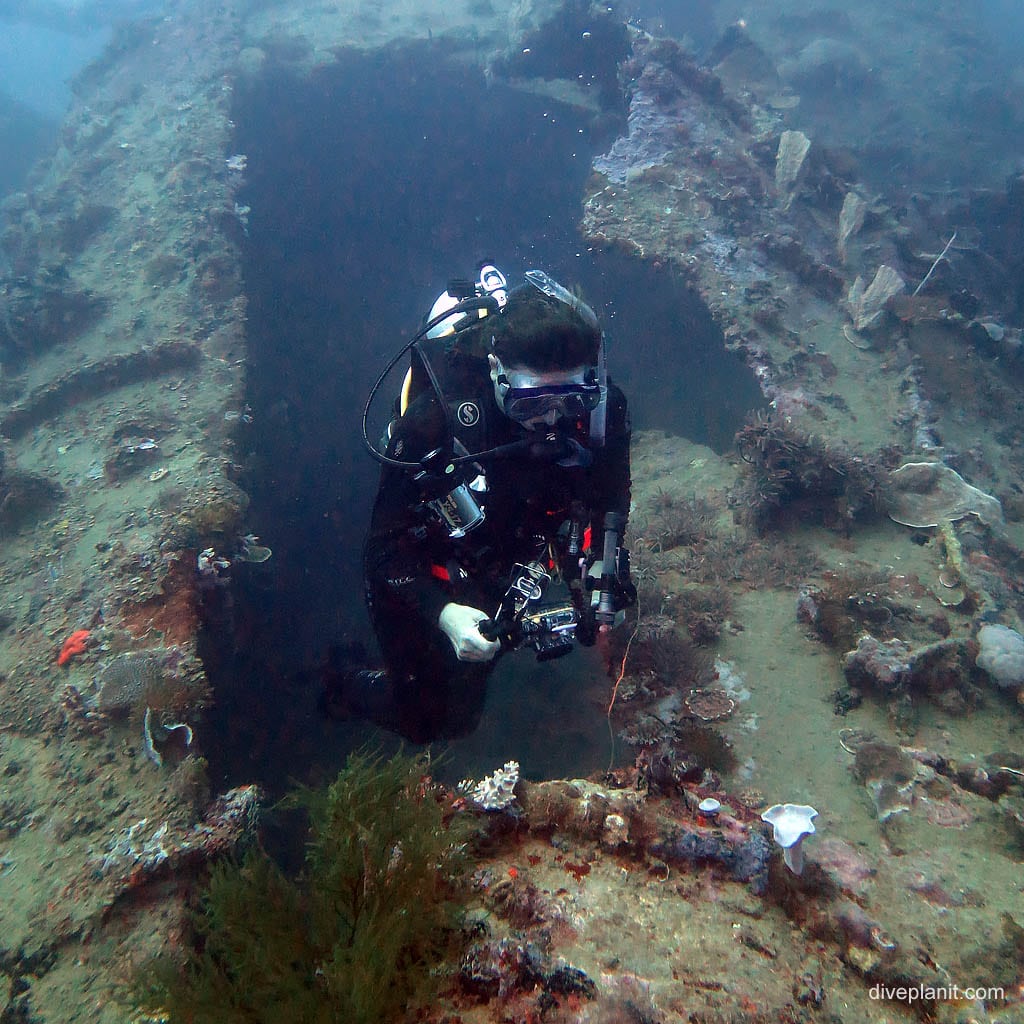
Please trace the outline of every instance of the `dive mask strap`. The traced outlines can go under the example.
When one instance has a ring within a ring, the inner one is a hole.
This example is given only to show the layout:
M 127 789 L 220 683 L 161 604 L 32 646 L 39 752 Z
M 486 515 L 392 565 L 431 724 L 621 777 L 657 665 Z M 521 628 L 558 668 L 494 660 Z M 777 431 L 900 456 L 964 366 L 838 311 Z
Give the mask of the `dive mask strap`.
M 531 269 L 524 272 L 524 276 L 527 282 L 549 297 L 554 298 L 567 305 L 583 319 L 591 328 L 596 329 L 598 325 L 597 317 L 593 309 L 585 302 L 556 281 L 544 271 L 536 269 Z
M 589 432 L 590 443 L 594 447 L 603 447 L 606 439 L 607 425 L 608 390 L 606 350 L 604 331 L 602 331 L 599 351 L 597 371 L 597 382 L 600 388 L 601 399 L 596 408 L 590 413 Z

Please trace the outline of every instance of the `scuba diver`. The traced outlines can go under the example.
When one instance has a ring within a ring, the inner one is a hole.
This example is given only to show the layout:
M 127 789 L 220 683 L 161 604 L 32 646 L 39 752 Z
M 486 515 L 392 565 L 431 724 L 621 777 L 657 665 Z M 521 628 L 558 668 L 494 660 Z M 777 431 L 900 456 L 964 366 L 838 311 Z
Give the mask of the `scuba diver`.
M 488 677 L 501 653 L 529 645 L 541 659 L 556 657 L 618 624 L 635 599 L 623 537 L 630 504 L 630 425 L 625 395 L 606 377 L 604 337 L 592 308 L 541 271 L 526 271 L 524 284 L 510 291 L 503 273 L 484 263 L 476 280 L 453 280 L 435 303 L 422 330 L 391 360 L 372 389 L 363 414 L 363 442 L 383 466 L 364 552 L 365 597 L 385 665 L 382 669 L 359 668 L 355 651 L 336 654 L 324 673 L 323 709 L 333 718 L 366 718 L 417 743 L 471 733 L 480 719 Z M 412 354 L 395 413 L 379 448 L 370 442 L 367 425 L 370 407 L 386 376 L 408 351 Z M 568 596 L 561 601 L 544 602 L 551 581 Z

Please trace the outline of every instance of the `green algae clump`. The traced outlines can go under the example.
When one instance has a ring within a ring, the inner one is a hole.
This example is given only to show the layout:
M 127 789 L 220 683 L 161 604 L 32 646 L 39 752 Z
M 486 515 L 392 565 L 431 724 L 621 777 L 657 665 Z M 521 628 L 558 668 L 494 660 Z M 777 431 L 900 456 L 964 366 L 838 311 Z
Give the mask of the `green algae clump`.
M 292 881 L 262 849 L 251 850 L 240 863 L 224 862 L 213 865 L 209 885 L 193 918 L 198 940 L 184 961 L 167 953 L 141 968 L 135 980 L 135 1002 L 143 1012 L 175 1022 L 327 1024 L 373 1024 L 401 1019 L 408 1007 L 429 999 L 445 978 L 438 966 L 455 959 L 460 941 L 454 918 L 466 873 L 462 826 L 446 823 L 449 808 L 427 776 L 427 758 L 399 754 L 389 760 L 357 752 L 326 791 L 302 789 L 285 802 L 308 809 L 310 825 L 305 872 Z

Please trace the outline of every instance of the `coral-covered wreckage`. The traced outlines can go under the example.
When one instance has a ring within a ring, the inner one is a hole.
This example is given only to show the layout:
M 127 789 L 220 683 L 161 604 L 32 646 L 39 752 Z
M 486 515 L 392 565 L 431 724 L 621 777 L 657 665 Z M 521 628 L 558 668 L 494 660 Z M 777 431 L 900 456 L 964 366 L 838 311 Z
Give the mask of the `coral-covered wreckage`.
M 877 151 L 823 119 L 820 103 L 860 88 L 879 109 L 907 98 L 863 60 L 887 20 L 847 26 L 863 33 L 857 49 L 828 38 L 800 3 L 775 4 L 764 35 L 727 23 L 706 59 L 582 0 L 460 6 L 431 1 L 394 15 L 294 1 L 247 10 L 183 2 L 118 30 L 106 54 L 79 77 L 57 151 L 0 210 L 0 775 L 0 967 L 9 980 L 3 1020 L 125 1020 L 126 979 L 141 960 L 191 940 L 185 906 L 212 861 L 238 852 L 258 830 L 256 785 L 210 793 L 203 717 L 216 700 L 199 640 L 229 629 L 234 567 L 271 559 L 246 522 L 252 473 L 245 284 L 240 267 L 252 211 L 242 202 L 248 159 L 234 147 L 233 88 L 283 71 L 300 77 L 364 53 L 420 44 L 434 68 L 446 60 L 582 118 L 600 145 L 574 216 L 586 245 L 684 290 L 706 314 L 720 352 L 744 360 L 764 395 L 724 453 L 650 428 L 635 435 L 632 544 L 639 614 L 608 646 L 607 713 L 619 756 L 607 773 L 590 779 L 531 781 L 531 765 L 445 792 L 453 812 L 479 818 L 469 946 L 438 1006 L 420 1008 L 418 1020 L 668 1021 L 878 1019 L 871 986 L 913 989 L 914 998 L 889 1004 L 886 1019 L 956 1019 L 964 1004 L 935 993 L 952 985 L 998 987 L 990 1005 L 1017 1021 L 1024 964 L 1024 750 L 1020 745 L 1024 458 L 1019 427 L 1024 376 L 1019 239 L 1024 210 L 1022 178 L 941 191 L 879 180 Z M 820 807 L 800 876 L 785 870 L 760 813 L 786 801 Z M 915 28 L 922 52 L 973 32 L 968 10 Z M 939 126 L 908 143 L 919 169 L 948 141 Z M 936 88 L 907 87 L 921 104 L 950 96 Z M 972 853 L 988 874 L 965 875 Z

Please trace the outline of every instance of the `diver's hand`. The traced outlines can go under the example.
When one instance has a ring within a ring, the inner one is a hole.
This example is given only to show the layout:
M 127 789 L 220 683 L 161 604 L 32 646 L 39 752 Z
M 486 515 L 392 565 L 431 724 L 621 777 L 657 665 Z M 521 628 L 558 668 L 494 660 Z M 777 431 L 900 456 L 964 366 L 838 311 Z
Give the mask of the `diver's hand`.
M 500 648 L 500 643 L 486 639 L 479 631 L 477 624 L 490 617 L 484 612 L 472 607 L 450 602 L 443 607 L 438 619 L 438 626 L 448 637 L 456 653 L 458 660 L 466 662 L 487 662 L 493 659 Z

